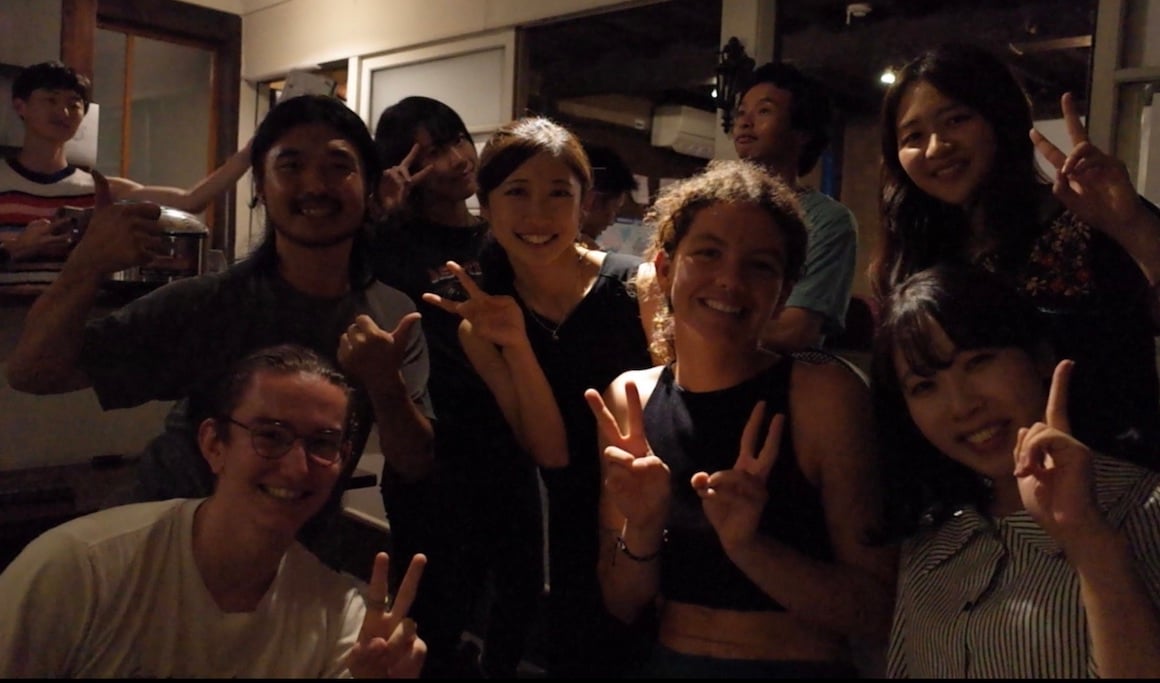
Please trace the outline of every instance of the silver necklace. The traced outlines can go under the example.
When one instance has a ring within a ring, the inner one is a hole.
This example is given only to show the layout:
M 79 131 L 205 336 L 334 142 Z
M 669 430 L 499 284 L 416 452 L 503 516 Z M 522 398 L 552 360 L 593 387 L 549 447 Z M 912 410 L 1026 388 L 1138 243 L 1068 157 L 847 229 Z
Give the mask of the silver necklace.
M 575 309 L 585 297 L 583 291 L 580 298 L 570 310 L 561 318 L 560 322 L 554 325 L 550 325 L 544 322 L 544 318 L 529 306 L 524 299 L 524 304 L 531 319 L 541 328 L 549 334 L 553 342 L 559 342 L 559 331 L 569 318 Z M 584 256 L 589 250 L 585 249 L 585 251 L 578 253 L 577 264 L 580 264 L 583 260 Z M 581 283 L 583 280 L 583 266 L 579 266 Z

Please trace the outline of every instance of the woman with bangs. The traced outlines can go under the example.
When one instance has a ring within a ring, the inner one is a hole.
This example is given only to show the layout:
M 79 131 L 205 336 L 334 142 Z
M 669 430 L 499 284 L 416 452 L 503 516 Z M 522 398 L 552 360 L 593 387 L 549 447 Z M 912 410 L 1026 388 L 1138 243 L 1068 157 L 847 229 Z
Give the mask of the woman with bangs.
M 597 515 L 600 481 L 596 423 L 585 402 L 584 391 L 591 387 L 603 388 L 623 371 L 652 365 L 648 341 L 656 298 L 649 296 L 652 268 L 636 256 L 591 250 L 577 242 L 585 198 L 592 185 L 592 168 L 580 141 L 567 129 L 544 117 L 528 117 L 506 124 L 489 139 L 481 154 L 478 177 L 481 214 L 489 221 L 492 239 L 482 256 L 483 285 L 477 285 L 459 263 L 449 262 L 468 298 L 424 294 L 425 301 L 464 318 L 459 335 L 467 356 L 490 389 L 521 444 L 539 468 L 547 495 L 548 595 L 545 616 L 546 669 L 549 677 L 603 678 L 620 674 L 632 656 L 636 633 L 613 620 L 602 609 L 596 571 L 598 538 Z
M 1160 279 L 1160 217 L 1132 186 L 1124 164 L 1090 144 L 1073 95 L 1063 94 L 1060 105 L 1072 147 L 1066 154 L 1034 129 L 1030 101 L 1007 65 L 981 47 L 951 43 L 931 50 L 904 66 L 885 97 L 882 110 L 882 173 L 881 206 L 883 233 L 869 272 L 876 295 L 881 299 L 910 275 L 937 264 L 974 264 L 1003 276 L 1013 289 L 1028 295 L 1041 312 L 1054 347 L 1076 363 L 1073 413 L 1076 436 L 1099 450 L 1147 463 L 1160 462 L 1160 400 L 1154 344 L 1157 283 Z M 1050 180 L 1038 169 L 1036 150 L 1057 170 Z
M 1008 283 L 979 268 L 940 266 L 915 274 L 896 287 L 887 299 L 874 349 L 873 386 L 885 464 L 889 538 L 903 542 L 887 669 L 889 677 L 942 678 L 1008 678 L 1151 677 L 1160 669 L 1160 474 L 1096 452 L 1072 436 L 1068 397 L 1073 361 L 1057 359 L 1035 307 L 1023 296 L 1013 296 Z
M 425 590 L 414 608 L 429 648 L 425 675 L 432 678 L 515 677 L 535 621 L 542 584 L 540 500 L 534 465 L 517 443 L 494 398 L 465 355 L 458 336 L 460 317 L 422 300 L 429 293 L 453 299 L 465 299 L 465 290 L 446 262 L 457 262 L 475 281 L 481 278 L 480 258 L 489 233 L 486 220 L 472 212 L 467 201 L 477 192 L 478 155 L 465 123 L 453 109 L 437 99 L 411 95 L 386 108 L 378 119 L 374 138 L 385 168 L 379 188 L 383 218 L 377 223 L 368 253 L 379 279 L 403 291 L 416 302 L 430 353 L 431 373 L 428 385 L 436 410 L 434 471 L 420 481 L 406 481 L 397 476 L 383 477 L 383 501 L 389 517 L 396 558 L 423 551 L 431 560 Z M 485 639 L 481 653 L 462 640 L 463 630 L 475 627 Z M 476 625 L 471 618 L 479 612 L 487 616 Z

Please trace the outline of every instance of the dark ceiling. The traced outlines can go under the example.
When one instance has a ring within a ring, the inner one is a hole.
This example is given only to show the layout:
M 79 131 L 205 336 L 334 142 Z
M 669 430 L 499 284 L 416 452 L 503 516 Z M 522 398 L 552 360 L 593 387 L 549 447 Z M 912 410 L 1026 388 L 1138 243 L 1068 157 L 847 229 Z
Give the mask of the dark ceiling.
M 849 13 L 850 2 L 831 0 L 782 0 L 778 1 L 779 57 L 826 82 L 847 117 L 876 114 L 883 89 L 876 79 L 885 67 L 898 67 L 926 48 L 947 41 L 975 41 L 1007 57 L 1029 91 L 1039 116 L 1058 116 L 1058 97 L 1069 89 L 1085 102 L 1090 70 L 1091 43 L 1095 17 L 1095 0 L 870 0 L 871 11 L 860 18 Z M 626 94 L 647 98 L 655 104 L 677 103 L 712 109 L 710 95 L 720 36 L 721 0 L 667 0 L 662 2 L 527 28 L 526 43 L 532 75 L 530 107 L 542 111 L 550 110 L 553 101 L 587 95 Z

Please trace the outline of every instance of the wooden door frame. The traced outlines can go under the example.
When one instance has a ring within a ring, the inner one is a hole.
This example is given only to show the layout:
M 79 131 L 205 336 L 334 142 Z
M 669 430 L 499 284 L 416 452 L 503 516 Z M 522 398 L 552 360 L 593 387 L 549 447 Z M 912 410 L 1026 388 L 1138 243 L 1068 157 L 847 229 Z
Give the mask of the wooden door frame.
M 242 24 L 240 16 L 172 0 L 61 0 L 61 61 L 89 77 L 93 77 L 97 26 L 103 23 L 158 38 L 194 42 L 208 47 L 214 55 L 211 91 L 211 167 L 220 166 L 238 150 L 238 139 Z M 235 241 L 235 213 L 236 191 L 231 191 L 213 204 L 211 247 L 232 255 Z

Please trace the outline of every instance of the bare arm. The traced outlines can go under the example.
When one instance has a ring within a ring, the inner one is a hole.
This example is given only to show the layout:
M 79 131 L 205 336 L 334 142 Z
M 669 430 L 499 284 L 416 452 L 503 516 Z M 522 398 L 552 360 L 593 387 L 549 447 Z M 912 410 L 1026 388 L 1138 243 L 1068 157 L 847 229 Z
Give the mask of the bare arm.
M 107 190 L 98 189 L 98 206 L 82 239 L 70 255 L 58 277 L 30 308 L 16 346 L 8 358 L 7 377 L 11 386 L 19 391 L 37 394 L 55 394 L 91 387 L 91 380 L 78 366 L 84 335 L 84 326 L 105 277 L 112 272 L 148 262 L 153 256 L 151 250 L 160 251 L 159 207 L 150 204 L 109 205 Z
M 766 324 L 762 334 L 762 347 L 785 352 L 791 352 L 820 347 L 822 342 L 823 316 L 812 310 L 796 307 L 783 307 L 779 313 Z
M 234 186 L 250 167 L 250 149 L 251 141 L 233 155 L 224 163 L 192 187 L 187 189 L 162 186 L 147 186 L 125 178 L 109 178 L 113 199 L 120 200 L 147 201 L 193 213 L 201 213 L 218 197 Z
M 799 618 L 840 634 L 885 644 L 892 615 L 896 549 L 870 546 L 865 542 L 881 516 L 868 388 L 845 369 L 835 365 L 815 365 L 795 364 L 791 386 L 791 426 L 799 462 L 806 476 L 819 487 L 835 561 L 818 561 L 769 537 L 757 535 L 752 542 L 736 545 L 722 539 L 727 555 L 752 581 Z
M 501 347 L 477 334 L 471 320 L 464 320 L 460 327 L 460 340 L 467 356 L 496 399 L 506 419 L 520 443 L 538 465 L 548 468 L 559 468 L 568 465 L 569 456 L 564 422 L 550 385 L 524 333 L 522 343 L 512 343 Z
M 600 530 L 597 571 L 605 607 L 613 616 L 626 623 L 632 623 L 646 606 L 658 598 L 661 555 L 671 490 L 668 468 L 649 450 L 643 429 L 642 405 L 655 387 L 657 371 L 626 372 L 611 383 L 602 396 L 591 388 L 584 395 L 596 418 L 600 434 L 599 442 L 602 482 L 599 510 Z M 637 387 L 638 383 L 645 389 L 643 401 Z

